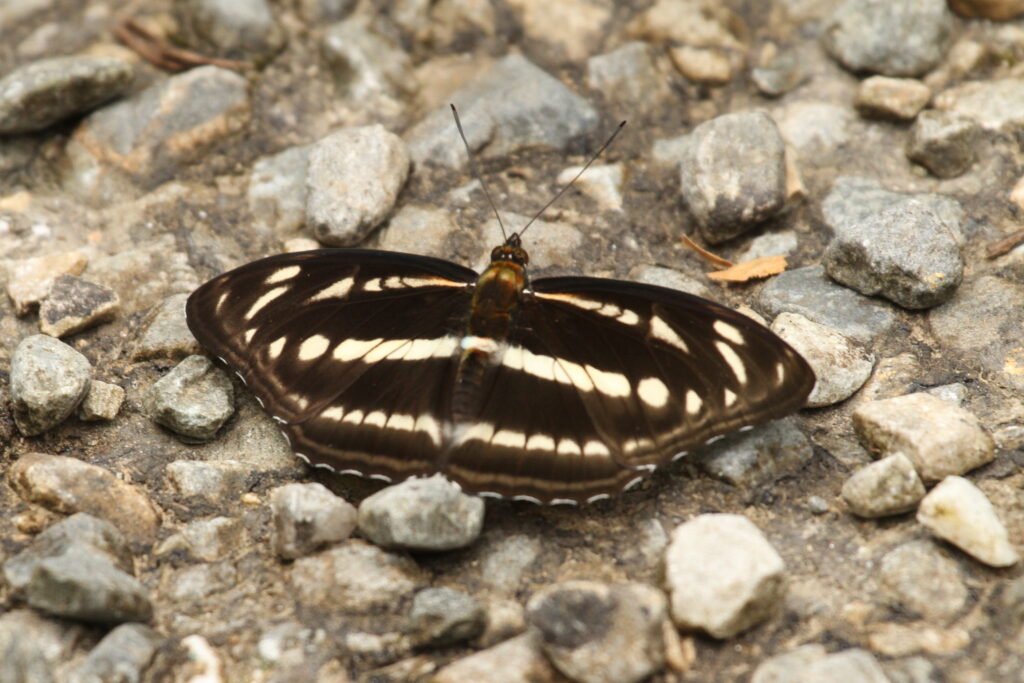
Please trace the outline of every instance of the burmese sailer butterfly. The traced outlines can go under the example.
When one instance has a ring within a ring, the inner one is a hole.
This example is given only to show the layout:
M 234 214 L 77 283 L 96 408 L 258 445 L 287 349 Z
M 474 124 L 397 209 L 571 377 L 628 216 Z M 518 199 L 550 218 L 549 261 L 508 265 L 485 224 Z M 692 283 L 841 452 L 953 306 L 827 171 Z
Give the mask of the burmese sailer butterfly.
M 187 300 L 187 323 L 198 341 L 235 371 L 279 425 L 296 454 L 313 465 L 387 481 L 441 473 L 470 493 L 548 503 L 592 502 L 627 489 L 652 470 L 721 435 L 786 415 L 802 407 L 816 377 L 803 358 L 775 334 L 738 312 L 677 290 L 632 282 L 586 277 L 529 278 L 520 230 L 492 251 L 490 265 L 480 274 L 452 262 L 424 256 L 363 249 L 329 249 L 283 254 L 258 260 L 211 279 Z

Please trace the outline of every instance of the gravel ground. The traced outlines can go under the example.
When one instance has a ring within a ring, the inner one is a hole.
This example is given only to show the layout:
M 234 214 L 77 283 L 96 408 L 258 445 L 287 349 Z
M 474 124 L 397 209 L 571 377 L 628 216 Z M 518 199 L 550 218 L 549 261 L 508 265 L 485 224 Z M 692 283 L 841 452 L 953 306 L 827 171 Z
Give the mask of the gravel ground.
M 1024 247 L 1015 246 L 1024 198 L 1024 3 L 1012 0 L 778 0 L 767 2 L 561 0 L 164 0 L 126 4 L 103 0 L 23 0 L 0 4 L 0 375 L 0 682 L 17 681 L 759 681 L 1020 681 L 1024 653 Z M 264 255 L 317 247 L 358 245 L 428 254 L 479 268 L 501 236 L 450 121 L 449 101 L 458 104 L 468 139 L 508 224 L 523 224 L 626 118 L 629 123 L 613 146 L 526 238 L 533 275 L 576 274 L 633 279 L 697 293 L 759 317 L 806 356 L 819 378 L 806 410 L 692 453 L 613 500 L 571 508 L 477 499 L 434 477 L 391 486 L 305 467 L 241 383 L 207 358 L 184 324 L 184 297 L 212 275 Z M 709 266 L 680 240 L 686 234 L 734 262 L 785 253 L 790 267 L 771 279 L 727 285 L 706 278 Z M 162 60 L 159 68 L 139 57 L 149 47 Z

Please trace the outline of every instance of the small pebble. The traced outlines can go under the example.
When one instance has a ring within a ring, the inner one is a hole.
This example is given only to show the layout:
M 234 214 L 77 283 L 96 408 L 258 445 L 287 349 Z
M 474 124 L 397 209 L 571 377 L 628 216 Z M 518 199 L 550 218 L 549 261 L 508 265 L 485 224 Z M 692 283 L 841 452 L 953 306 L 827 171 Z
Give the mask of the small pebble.
M 961 612 L 970 597 L 958 564 L 929 540 L 915 540 L 903 544 L 886 553 L 880 563 L 879 574 L 888 602 L 898 609 L 924 619 L 928 622 L 948 624 Z
M 150 542 L 160 524 L 159 513 L 144 490 L 123 480 L 106 468 L 84 462 L 76 458 L 38 453 L 25 453 L 10 468 L 9 481 L 24 500 L 42 505 L 55 511 L 67 514 L 84 512 L 109 522 L 134 541 Z
M 552 665 L 541 650 L 538 637 L 531 632 L 505 641 L 489 648 L 458 659 L 439 670 L 432 679 L 433 683 L 561 683 L 566 680 Z
M 901 514 L 913 510 L 926 493 L 925 488 L 912 463 L 903 453 L 897 452 L 862 468 L 852 475 L 844 484 L 842 490 L 842 497 L 854 514 L 867 518 L 874 518 Z
M 960 175 L 968 170 L 975 161 L 975 149 L 979 133 L 978 125 L 971 119 L 952 112 L 937 110 L 930 110 L 921 113 L 910 130 L 905 149 L 907 157 L 912 161 L 925 167 L 935 176 L 941 178 L 950 178 Z
M 357 516 L 356 508 L 321 484 L 315 483 L 291 483 L 275 488 L 270 493 L 270 504 L 273 522 L 271 541 L 276 553 L 283 558 L 292 559 L 307 555 L 325 545 L 343 540 L 349 537 L 356 526 Z
M 10 388 L 15 423 L 22 434 L 32 436 L 40 434 L 58 425 L 71 415 L 88 393 L 91 381 L 91 366 L 85 356 L 57 339 L 46 335 L 32 335 L 22 340 L 15 349 L 11 358 L 10 375 Z
M 962 474 L 988 463 L 995 457 L 993 440 L 981 426 L 976 416 L 966 410 L 926 393 L 915 393 L 866 403 L 858 407 L 852 415 L 854 427 L 862 442 L 870 450 L 883 456 L 899 452 L 908 457 L 923 481 L 928 483 L 937 481 L 949 475 Z
M 110 421 L 116 417 L 123 403 L 125 395 L 124 389 L 118 385 L 92 379 L 88 392 L 78 408 L 77 416 L 82 421 Z
M 701 629 L 717 639 L 729 638 L 764 620 L 777 609 L 785 593 L 785 566 L 782 559 L 757 527 L 744 516 L 730 514 L 703 514 L 677 527 L 665 555 L 665 581 L 670 596 L 671 614 L 676 626 L 685 629 Z
M 330 246 L 350 246 L 360 242 L 389 215 L 410 171 L 409 154 L 403 140 L 378 124 L 370 126 L 345 128 L 318 141 L 310 147 L 307 176 L 306 224 L 320 242 Z
M 711 86 L 721 86 L 727 84 L 733 77 L 733 60 L 729 52 L 721 48 L 707 47 L 696 47 L 683 45 L 669 48 L 669 56 L 678 71 L 688 80 L 695 83 Z
M 419 592 L 414 596 L 409 613 L 409 634 L 418 646 L 442 647 L 474 639 L 482 633 L 485 626 L 485 613 L 483 608 L 473 596 L 448 588 L 428 588 Z
M 250 464 L 232 460 L 206 461 L 177 460 L 168 464 L 165 470 L 169 482 L 182 498 L 199 497 L 210 503 L 219 503 L 236 498 L 249 488 L 250 480 L 256 469 Z
M 46 299 L 42 301 L 39 312 L 40 328 L 43 333 L 56 337 L 63 337 L 77 333 L 113 319 L 120 309 L 120 302 L 117 294 L 108 288 L 94 284 L 72 275 L 63 274 L 55 278 Z
M 8 277 L 7 290 L 9 296 L 14 304 L 16 314 L 20 316 L 28 313 L 32 306 L 38 304 L 48 296 L 55 279 L 63 274 L 78 275 L 83 271 L 88 261 L 87 257 L 79 252 L 66 252 L 12 261 L 7 264 Z
M 349 612 L 365 612 L 381 608 L 393 610 L 399 602 L 410 597 L 425 584 L 425 575 L 408 556 L 388 552 L 359 540 L 349 540 L 318 553 L 299 558 L 294 562 L 290 576 L 293 590 L 300 603 L 316 608 Z
M 696 220 L 705 239 L 712 244 L 724 242 L 777 215 L 786 203 L 786 171 L 784 141 L 775 122 L 762 111 L 722 115 L 698 125 L 692 132 L 681 163 L 681 190 L 690 212 Z
M 96 683 L 105 682 L 132 683 L 144 680 L 147 669 L 164 642 L 164 638 L 154 630 L 146 625 L 129 623 L 117 626 L 104 636 L 88 655 L 73 675 L 74 683 Z
M 148 621 L 152 616 L 153 607 L 146 587 L 132 576 L 118 569 L 109 561 L 87 552 L 76 552 L 79 546 L 71 545 L 66 553 L 41 560 L 24 589 L 26 603 L 38 609 L 62 617 L 90 622 L 117 623 L 128 621 Z
M 210 360 L 202 356 L 189 356 L 148 389 L 143 397 L 143 406 L 146 413 L 151 419 L 174 432 L 188 442 L 197 443 L 211 440 L 234 412 L 234 392 L 231 382 L 223 371 L 213 365 Z
M 771 323 L 771 330 L 796 349 L 810 365 L 817 379 L 805 405 L 809 407 L 821 407 L 835 404 L 845 400 L 861 388 L 871 375 L 875 357 L 855 341 L 835 330 L 794 313 L 782 313 Z
M 982 563 L 995 567 L 1007 567 L 1016 564 L 1021 559 L 1009 540 L 1008 533 L 985 494 L 968 480 L 958 476 L 948 476 L 925 496 L 918 509 L 917 520 L 936 536 L 956 546 Z
M 202 353 L 202 349 L 190 331 L 186 319 L 185 307 L 188 295 L 184 294 L 175 294 L 165 299 L 154 311 L 151 315 L 150 321 L 137 345 L 132 351 L 132 359 L 136 361 L 158 358 L 163 358 L 179 360 L 191 355 Z
M 358 526 L 361 533 L 375 544 L 390 548 L 439 551 L 460 548 L 470 545 L 480 534 L 483 523 L 485 507 L 482 499 L 462 493 L 459 488 L 440 475 L 422 479 L 413 479 L 385 488 L 362 501 L 358 513 Z
M 665 666 L 665 645 L 662 628 L 667 619 L 667 600 L 662 592 L 650 586 L 638 583 L 606 584 L 593 581 L 568 581 L 547 586 L 532 597 L 527 606 L 527 622 L 540 636 L 541 647 L 558 669 L 572 680 L 582 683 L 631 683 L 646 680 Z
M 931 96 L 931 89 L 919 80 L 907 78 L 893 78 L 885 76 L 873 76 L 862 81 L 856 96 L 855 107 L 864 117 L 897 120 L 911 120 L 924 108 Z

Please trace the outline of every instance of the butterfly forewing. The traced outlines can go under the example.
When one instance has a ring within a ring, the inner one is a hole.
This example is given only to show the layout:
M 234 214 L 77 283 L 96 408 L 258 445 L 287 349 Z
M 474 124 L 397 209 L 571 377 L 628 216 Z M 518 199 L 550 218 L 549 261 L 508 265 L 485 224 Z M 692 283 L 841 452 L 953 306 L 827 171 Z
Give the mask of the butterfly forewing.
M 295 451 L 314 463 L 382 478 L 400 478 L 432 471 L 439 456 L 444 394 L 458 359 L 458 335 L 466 317 L 476 273 L 455 264 L 431 258 L 366 250 L 326 250 L 277 256 L 257 261 L 211 280 L 191 295 L 186 308 L 190 328 L 200 343 L 234 369 L 270 414 L 279 420 Z

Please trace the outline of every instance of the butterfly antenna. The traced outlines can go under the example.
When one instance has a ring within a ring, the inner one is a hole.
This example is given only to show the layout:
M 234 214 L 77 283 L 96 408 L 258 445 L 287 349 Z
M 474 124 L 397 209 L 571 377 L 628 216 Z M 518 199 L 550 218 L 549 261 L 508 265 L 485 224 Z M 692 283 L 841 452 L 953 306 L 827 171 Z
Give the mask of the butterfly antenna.
M 467 154 L 470 169 L 473 176 L 480 184 L 484 194 L 496 217 L 504 239 L 507 240 L 508 236 L 502 220 L 485 182 L 477 167 L 462 126 L 460 118 L 454 103 L 450 103 L 451 108 L 459 134 L 464 144 Z
M 627 123 L 623 119 L 612 134 L 569 183 L 562 187 L 557 194 L 548 201 L 518 233 L 520 237 L 544 212 L 568 190 L 583 174 L 592 164 L 610 145 L 622 129 Z

